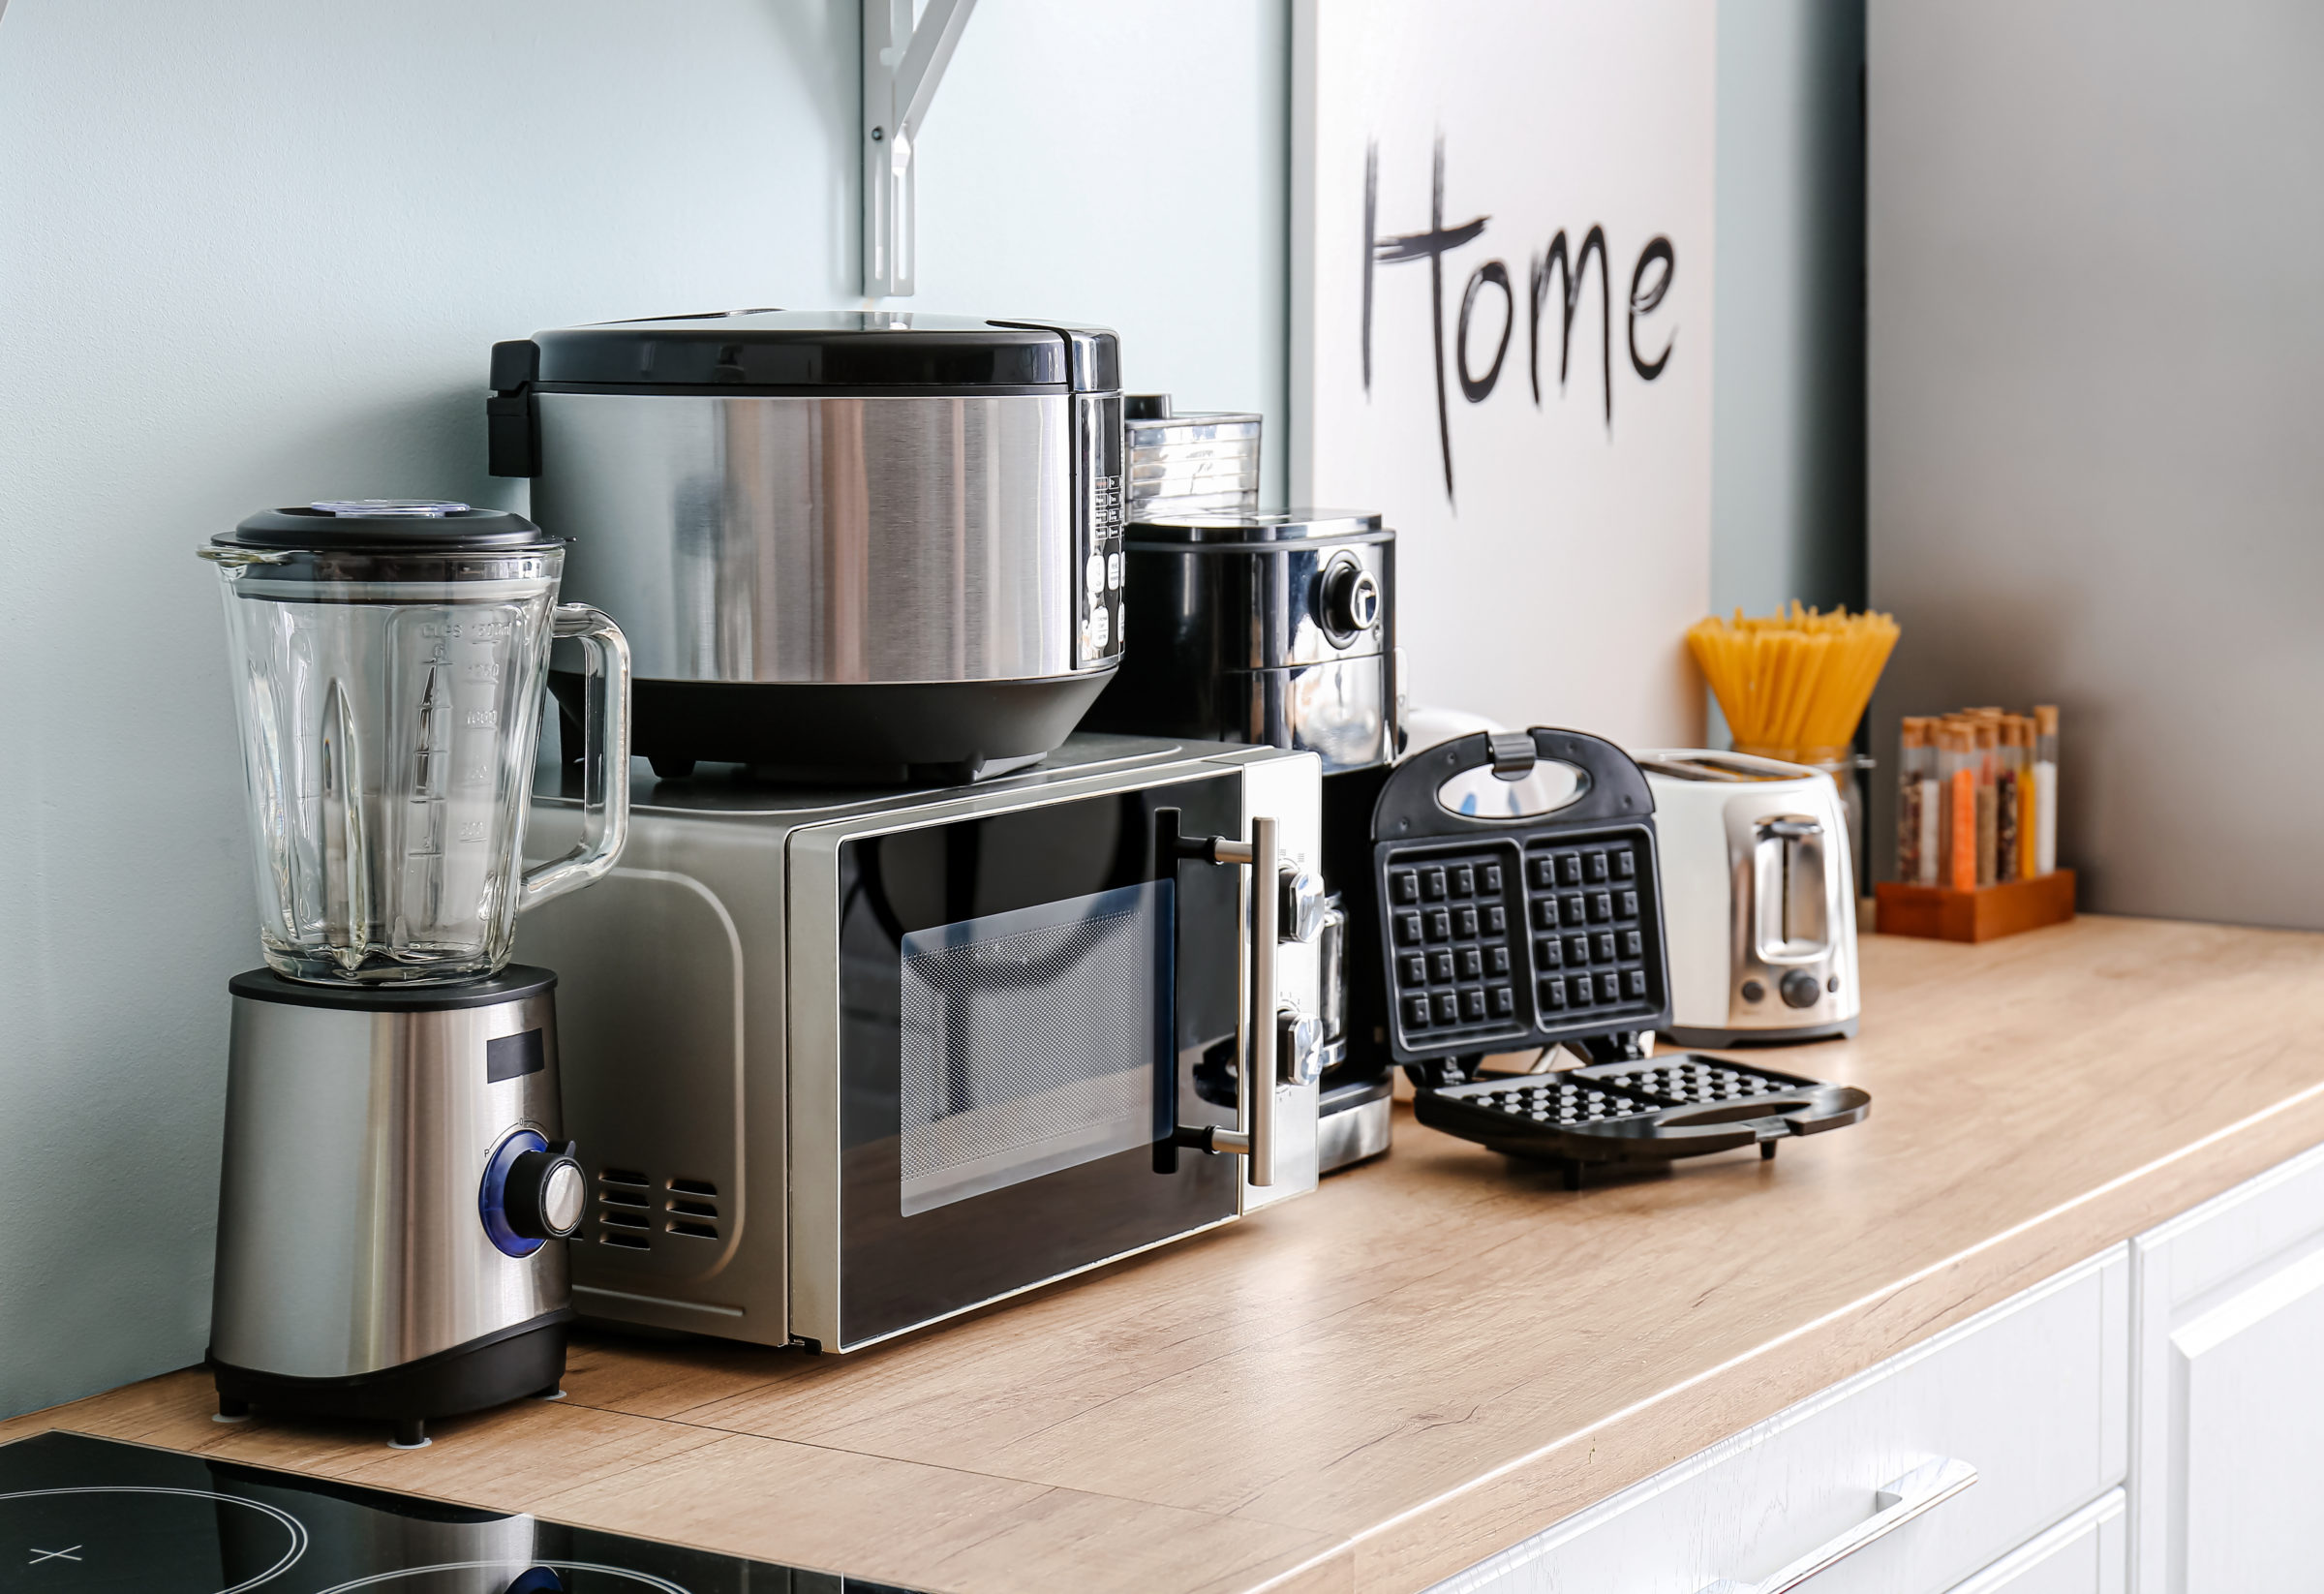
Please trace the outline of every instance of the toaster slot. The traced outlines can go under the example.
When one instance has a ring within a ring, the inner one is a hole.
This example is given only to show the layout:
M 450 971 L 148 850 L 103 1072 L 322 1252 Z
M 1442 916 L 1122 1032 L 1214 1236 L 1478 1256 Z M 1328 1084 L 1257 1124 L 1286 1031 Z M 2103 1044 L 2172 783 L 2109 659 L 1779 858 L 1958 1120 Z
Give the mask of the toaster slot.
M 1827 886 L 1826 832 L 1821 820 L 1806 814 L 1778 814 L 1759 819 L 1753 828 L 1753 889 L 1756 949 L 1761 963 L 1799 963 L 1821 958 L 1830 951 L 1831 930 Z

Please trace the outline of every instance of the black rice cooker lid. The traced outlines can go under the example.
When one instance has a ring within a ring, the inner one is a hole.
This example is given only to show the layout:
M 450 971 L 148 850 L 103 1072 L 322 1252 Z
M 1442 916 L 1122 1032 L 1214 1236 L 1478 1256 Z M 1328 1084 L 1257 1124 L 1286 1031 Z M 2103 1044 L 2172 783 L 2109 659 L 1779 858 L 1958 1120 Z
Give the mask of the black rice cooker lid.
M 212 536 L 212 544 L 229 548 L 431 554 L 551 547 L 569 540 L 547 533 L 525 517 L 506 510 L 475 508 L 453 501 L 397 500 L 342 500 L 260 511 L 242 520 L 233 531 Z
M 712 387 L 1114 390 L 1119 387 L 1117 341 L 1111 330 L 1055 323 L 936 316 L 913 312 L 749 309 L 649 318 L 555 329 L 495 347 L 492 386 L 505 394 L 530 383 L 546 390 L 611 388 L 628 391 Z

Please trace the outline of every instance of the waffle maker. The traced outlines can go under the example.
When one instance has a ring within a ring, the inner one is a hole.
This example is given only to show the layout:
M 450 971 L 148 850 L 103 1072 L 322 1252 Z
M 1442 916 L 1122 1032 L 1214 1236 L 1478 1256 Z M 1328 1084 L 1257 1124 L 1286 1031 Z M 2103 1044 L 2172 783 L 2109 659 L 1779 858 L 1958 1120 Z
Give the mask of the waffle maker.
M 1755 1145 L 1769 1158 L 1782 1139 L 1838 1128 L 1865 1118 L 1871 1098 L 1861 1090 L 1695 1055 L 1650 1059 L 1640 1039 L 1669 1022 L 1669 991 L 1652 797 L 1641 769 L 1615 745 L 1579 732 L 1538 727 L 1528 732 L 1477 733 L 1414 755 L 1386 781 L 1374 809 L 1374 885 L 1378 894 L 1391 1056 L 1414 1079 L 1419 1121 L 1502 1151 L 1561 1165 L 1573 1189 L 1590 1165 L 1662 1162 Z M 1563 804 L 1524 816 L 1453 811 L 1441 797 L 1451 782 L 1481 769 L 1505 782 L 1526 781 L 1543 761 L 1566 765 L 1576 783 Z M 1560 1045 L 1584 1053 L 1588 1065 L 1542 1074 L 1476 1077 L 1484 1056 Z

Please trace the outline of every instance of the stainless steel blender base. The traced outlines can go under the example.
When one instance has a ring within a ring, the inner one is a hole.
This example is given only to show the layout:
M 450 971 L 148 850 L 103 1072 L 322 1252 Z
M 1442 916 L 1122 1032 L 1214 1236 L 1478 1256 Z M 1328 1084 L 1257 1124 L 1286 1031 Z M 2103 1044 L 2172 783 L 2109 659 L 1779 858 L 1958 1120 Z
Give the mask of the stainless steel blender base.
M 543 1318 L 417 1361 L 352 1377 L 313 1379 L 282 1376 L 205 1358 L 218 1393 L 219 1416 L 230 1421 L 247 1415 L 255 1408 L 271 1414 L 385 1422 L 394 1425 L 396 1446 L 413 1449 L 425 1442 L 428 1421 L 482 1410 L 530 1395 L 557 1395 L 564 1371 L 567 1328 L 574 1315 L 568 1308 L 545 1314 Z
M 565 1321 L 570 1316 L 566 1247 L 487 1227 L 503 1208 L 486 1200 L 487 1169 L 505 1162 L 512 1135 L 555 1142 L 560 1124 L 553 973 L 517 966 L 469 985 L 382 989 L 297 984 L 262 970 L 236 977 L 210 1355 L 223 1401 L 345 1416 L 420 1421 L 554 1387 L 562 1368 Z

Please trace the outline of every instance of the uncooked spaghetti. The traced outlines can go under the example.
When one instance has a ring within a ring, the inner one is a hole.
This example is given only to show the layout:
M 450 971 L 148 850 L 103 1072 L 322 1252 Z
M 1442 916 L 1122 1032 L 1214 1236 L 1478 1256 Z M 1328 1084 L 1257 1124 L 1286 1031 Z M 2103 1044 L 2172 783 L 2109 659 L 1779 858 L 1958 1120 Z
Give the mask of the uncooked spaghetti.
M 1888 613 L 1819 611 L 1793 602 L 1789 613 L 1763 617 L 1706 618 L 1690 628 L 1686 638 L 1727 719 L 1737 751 L 1801 763 L 1827 764 L 1845 757 L 1900 629 Z

